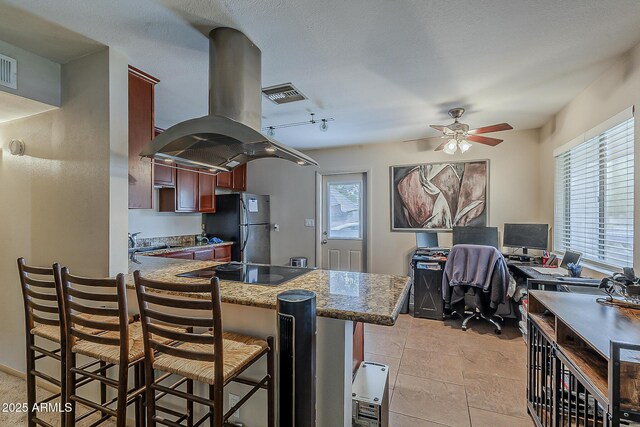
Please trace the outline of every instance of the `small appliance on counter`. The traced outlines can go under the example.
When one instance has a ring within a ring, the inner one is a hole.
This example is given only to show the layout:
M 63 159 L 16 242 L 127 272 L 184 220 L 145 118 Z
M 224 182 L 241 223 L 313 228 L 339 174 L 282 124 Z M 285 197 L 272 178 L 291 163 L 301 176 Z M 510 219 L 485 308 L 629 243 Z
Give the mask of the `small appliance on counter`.
M 352 426 L 367 427 L 389 427 L 389 368 L 387 365 L 363 361 L 358 370 L 352 386 Z
M 236 243 L 231 248 L 231 260 L 248 263 L 271 264 L 270 249 L 270 234 L 271 230 L 270 217 L 270 199 L 268 195 L 257 195 L 246 193 L 240 194 L 226 194 L 216 196 L 216 213 L 203 214 L 203 222 L 205 229 L 205 233 L 209 236 Z

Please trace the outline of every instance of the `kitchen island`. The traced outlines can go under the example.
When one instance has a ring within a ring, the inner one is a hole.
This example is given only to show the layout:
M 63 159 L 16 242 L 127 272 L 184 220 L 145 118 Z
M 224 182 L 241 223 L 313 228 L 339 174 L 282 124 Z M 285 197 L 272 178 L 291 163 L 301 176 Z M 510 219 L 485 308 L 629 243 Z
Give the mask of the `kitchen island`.
M 311 270 L 305 274 L 277 286 L 268 286 L 221 280 L 220 285 L 224 330 L 260 337 L 276 336 L 276 306 L 278 293 L 292 289 L 304 289 L 316 292 L 317 324 L 317 426 L 351 426 L 351 393 L 353 338 L 353 321 L 390 326 L 394 324 L 409 289 L 410 278 L 403 276 L 319 270 Z M 143 276 L 151 279 L 181 283 L 204 283 L 207 279 L 181 277 L 176 275 L 218 264 L 211 261 L 197 261 L 144 256 L 137 256 L 135 261 L 131 261 L 127 284 L 129 291 L 130 310 L 137 312 L 133 278 L 133 271 L 140 270 Z M 266 396 L 259 392 L 243 408 L 239 418 L 246 426 L 266 426 Z M 255 368 L 247 371 L 247 376 L 258 378 L 264 371 L 264 365 L 258 364 Z M 241 386 L 233 384 L 227 387 L 228 393 Z

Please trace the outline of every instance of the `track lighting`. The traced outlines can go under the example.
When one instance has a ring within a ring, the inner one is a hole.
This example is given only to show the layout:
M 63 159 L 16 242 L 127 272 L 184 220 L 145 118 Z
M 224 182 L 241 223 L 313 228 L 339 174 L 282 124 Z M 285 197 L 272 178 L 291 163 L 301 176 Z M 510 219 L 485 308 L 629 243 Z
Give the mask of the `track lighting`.
M 319 126 L 320 131 L 325 132 L 330 128 L 327 122 L 334 121 L 334 118 L 323 118 L 319 120 L 315 119 L 315 113 L 310 113 L 310 120 L 298 122 L 286 123 L 282 124 L 263 127 L 262 130 L 267 133 L 268 136 L 273 137 L 275 133 L 275 129 L 279 129 L 284 128 L 300 126 L 312 124 L 316 124 L 320 123 Z

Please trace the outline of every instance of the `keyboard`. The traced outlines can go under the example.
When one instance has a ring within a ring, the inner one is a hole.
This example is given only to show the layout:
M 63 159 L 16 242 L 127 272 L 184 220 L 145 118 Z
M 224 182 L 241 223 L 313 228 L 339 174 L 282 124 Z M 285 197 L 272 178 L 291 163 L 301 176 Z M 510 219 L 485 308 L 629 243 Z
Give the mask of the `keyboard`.
M 529 267 L 535 270 L 537 272 L 543 274 L 551 275 L 564 276 L 568 276 L 569 274 L 568 270 L 564 268 L 560 267 L 556 268 L 540 267 Z
M 578 277 L 568 277 L 562 276 L 560 277 L 555 278 L 560 281 L 564 281 L 578 283 L 595 284 L 599 284 L 601 280 L 597 279 Z

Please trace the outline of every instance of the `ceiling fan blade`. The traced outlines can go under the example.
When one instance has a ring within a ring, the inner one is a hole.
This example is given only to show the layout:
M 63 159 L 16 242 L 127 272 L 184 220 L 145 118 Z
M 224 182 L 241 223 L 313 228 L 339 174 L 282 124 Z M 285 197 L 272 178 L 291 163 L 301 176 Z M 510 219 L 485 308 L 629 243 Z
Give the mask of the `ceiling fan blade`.
M 491 146 L 495 146 L 499 144 L 504 140 L 500 139 L 488 137 L 475 135 L 469 135 L 465 138 L 469 141 L 470 141 Z
M 402 141 L 406 143 L 415 142 L 423 142 L 441 140 L 442 138 L 441 136 L 437 136 L 435 137 L 427 137 L 415 139 L 406 140 Z
M 481 134 L 494 132 L 510 130 L 514 128 L 510 125 L 506 123 L 499 123 L 501 124 L 496 124 L 479 128 L 473 129 L 468 131 L 469 134 Z
M 439 131 L 440 132 L 444 132 L 444 130 L 448 127 L 444 125 L 430 125 L 430 127 L 434 129 Z
M 448 142 L 446 139 L 444 142 L 443 142 L 434 149 L 434 151 L 441 151 L 443 150 L 445 146 Z

